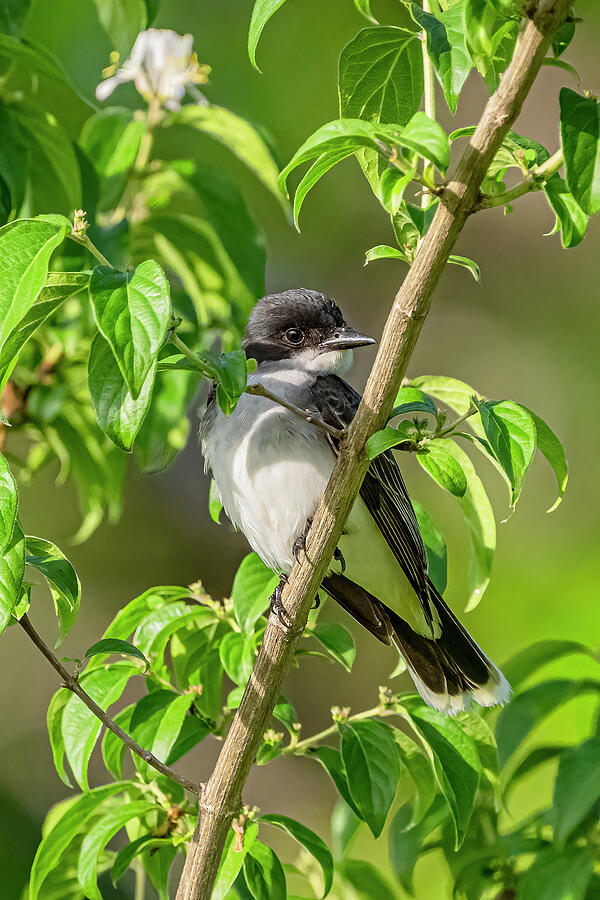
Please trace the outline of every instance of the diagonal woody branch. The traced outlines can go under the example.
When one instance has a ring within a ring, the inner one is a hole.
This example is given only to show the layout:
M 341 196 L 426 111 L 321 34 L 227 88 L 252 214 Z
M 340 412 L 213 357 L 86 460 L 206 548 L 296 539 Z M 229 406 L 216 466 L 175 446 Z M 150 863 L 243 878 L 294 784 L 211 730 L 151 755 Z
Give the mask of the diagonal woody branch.
M 200 801 L 199 818 L 177 894 L 177 900 L 209 900 L 228 828 L 241 802 L 242 791 L 278 693 L 289 668 L 299 636 L 305 626 L 309 610 L 327 568 L 369 463 L 365 450 L 366 440 L 385 425 L 430 305 L 431 296 L 462 228 L 479 201 L 479 187 L 493 158 L 520 111 L 549 46 L 550 34 L 565 17 L 571 0 L 539 0 L 531 5 L 531 17 L 523 26 L 512 59 L 495 94 L 489 99 L 479 124 L 463 154 L 454 177 L 445 190 L 434 219 L 419 248 L 413 264 L 394 301 L 360 407 L 350 427 L 332 475 L 306 539 L 307 552 L 302 562 L 295 565 L 283 594 L 283 602 L 294 629 L 285 632 L 275 617 L 271 616 L 254 669 L 216 765 Z

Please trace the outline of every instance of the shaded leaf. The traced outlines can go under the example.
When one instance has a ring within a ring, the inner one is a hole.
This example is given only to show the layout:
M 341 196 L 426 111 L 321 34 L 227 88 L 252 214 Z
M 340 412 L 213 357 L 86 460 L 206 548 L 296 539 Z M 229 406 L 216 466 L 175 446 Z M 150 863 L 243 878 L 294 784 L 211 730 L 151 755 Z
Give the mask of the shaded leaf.
M 400 772 L 400 765 L 392 730 L 384 723 L 372 719 L 340 724 L 340 732 L 342 736 L 342 757 L 347 775 L 350 793 L 355 804 L 375 837 L 381 833 L 389 810 L 394 798 Z
M 600 210 L 600 105 L 595 97 L 584 97 L 569 89 L 563 87 L 560 92 L 560 113 L 562 146 L 564 154 L 566 171 L 566 179 L 569 189 L 576 201 L 586 214 L 593 215 Z
M 448 816 L 448 807 L 442 796 L 438 795 L 424 817 L 415 825 L 411 825 L 411 811 L 409 806 L 402 806 L 391 822 L 389 834 L 389 847 L 390 859 L 394 872 L 407 892 L 412 895 L 414 893 L 412 884 L 414 868 L 421 854 L 423 844 L 432 831 L 446 820 Z
M 464 25 L 464 2 L 460 0 L 436 16 L 420 8 L 417 4 L 411 2 L 410 9 L 413 19 L 424 29 L 427 36 L 427 51 L 443 90 L 446 101 L 451 112 L 455 113 L 460 93 L 473 65 L 466 43 Z
M 558 496 L 555 502 L 547 512 L 553 511 L 561 502 L 565 492 L 568 479 L 568 465 L 564 449 L 559 439 L 543 419 L 526 407 L 523 407 L 529 414 L 534 423 L 537 436 L 537 448 L 544 456 L 552 468 L 556 477 L 558 489 Z
M 282 866 L 277 856 L 271 848 L 256 839 L 244 860 L 244 876 L 248 889 L 255 900 L 285 900 L 287 895 L 285 876 Z
M 266 24 L 271 17 L 283 4 L 286 0 L 255 0 L 252 12 L 251 20 L 248 33 L 248 53 L 252 66 L 259 71 L 260 70 L 256 62 L 256 49 L 263 30 Z
M 349 672 L 351 671 L 356 652 L 353 638 L 351 633 L 341 624 L 328 622 L 318 622 L 313 629 L 313 634 L 327 650 L 329 654 Z
M 568 748 L 561 753 L 554 789 L 553 813 L 554 821 L 554 841 L 559 847 L 563 847 L 571 834 L 584 819 L 600 797 L 600 738 L 596 737 L 576 747 Z
M 517 900 L 568 900 L 583 900 L 593 873 L 593 860 L 587 848 L 573 848 L 560 851 L 554 848 L 549 848 L 536 855 L 533 863 L 520 879 L 517 894 Z
M 353 890 L 361 900 L 396 900 L 397 896 L 379 870 L 372 864 L 363 860 L 343 859 L 338 867 L 339 871 L 343 879 L 350 884 Z
M 51 542 L 37 537 L 26 536 L 26 562 L 44 575 L 51 592 L 60 625 L 60 632 L 55 646 L 59 645 L 69 633 L 75 622 L 78 614 L 81 596 L 81 587 L 79 579 L 72 565 L 59 548 Z
M 324 886 L 322 898 L 328 895 L 331 888 L 333 879 L 333 859 L 329 850 L 323 840 L 309 828 L 289 817 L 277 814 L 261 815 L 261 822 L 266 822 L 279 828 L 289 834 L 313 856 L 321 868 Z
M 101 640 L 92 645 L 85 653 L 85 657 L 88 658 L 94 655 L 101 654 L 117 653 L 135 657 L 141 660 L 145 663 L 146 668 L 150 667 L 147 659 L 139 649 L 129 642 L 121 639 L 113 638 Z
M 258 834 L 258 824 L 250 819 L 245 826 L 243 836 L 243 844 L 240 850 L 236 845 L 237 834 L 230 828 L 228 832 L 213 890 L 210 900 L 226 900 L 229 891 L 241 870 L 248 852 L 255 842 Z
M 0 453 L 0 556 L 4 554 L 10 543 L 16 521 L 18 500 L 16 483 L 6 459 Z
M 54 764 L 58 774 L 64 784 L 71 788 L 72 785 L 66 773 L 64 764 L 65 750 L 65 745 L 62 730 L 62 717 L 65 706 L 71 696 L 71 692 L 65 688 L 60 688 L 53 696 L 48 707 L 47 716 L 47 729 L 51 746 Z
M 363 816 L 351 796 L 346 772 L 340 751 L 327 746 L 323 745 L 309 748 L 310 757 L 318 760 L 328 773 L 336 786 L 338 792 L 347 805 L 352 809 L 356 816 L 362 820 Z
M 543 189 L 547 200 L 556 217 L 555 226 L 549 234 L 554 234 L 560 231 L 563 248 L 569 248 L 579 245 L 583 239 L 588 223 L 588 216 L 581 208 L 568 189 L 566 182 L 556 173 L 545 183 Z
M 516 691 L 528 677 L 547 664 L 555 661 L 565 656 L 573 654 L 583 654 L 597 660 L 596 652 L 580 642 L 562 639 L 548 639 L 538 641 L 516 653 L 503 667 L 506 676 Z

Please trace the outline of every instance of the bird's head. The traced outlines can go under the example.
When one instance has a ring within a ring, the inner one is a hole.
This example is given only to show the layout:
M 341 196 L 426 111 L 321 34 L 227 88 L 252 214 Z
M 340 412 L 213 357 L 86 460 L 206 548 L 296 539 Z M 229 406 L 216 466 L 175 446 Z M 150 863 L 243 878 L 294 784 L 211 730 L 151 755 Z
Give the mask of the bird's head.
M 374 339 L 361 334 L 346 323 L 339 308 L 333 300 L 320 292 L 302 288 L 297 288 L 266 296 L 258 301 L 251 313 L 243 340 L 243 346 L 247 356 L 255 358 L 259 364 L 268 361 L 288 361 L 293 365 L 321 372 L 342 372 L 351 366 L 353 349 L 376 343 Z

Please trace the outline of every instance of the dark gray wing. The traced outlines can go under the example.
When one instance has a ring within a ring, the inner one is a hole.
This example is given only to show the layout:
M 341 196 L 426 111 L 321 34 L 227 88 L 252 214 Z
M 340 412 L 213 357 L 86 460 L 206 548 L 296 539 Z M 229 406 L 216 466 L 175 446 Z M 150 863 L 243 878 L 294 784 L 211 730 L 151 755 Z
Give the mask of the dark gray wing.
M 360 495 L 423 605 L 427 620 L 432 621 L 427 573 L 427 556 L 414 511 L 398 466 L 391 451 L 385 451 L 372 462 L 360 490 Z M 346 428 L 353 419 L 360 401 L 360 395 L 342 379 L 335 375 L 322 375 L 317 378 L 311 389 L 314 403 L 324 421 L 337 428 Z

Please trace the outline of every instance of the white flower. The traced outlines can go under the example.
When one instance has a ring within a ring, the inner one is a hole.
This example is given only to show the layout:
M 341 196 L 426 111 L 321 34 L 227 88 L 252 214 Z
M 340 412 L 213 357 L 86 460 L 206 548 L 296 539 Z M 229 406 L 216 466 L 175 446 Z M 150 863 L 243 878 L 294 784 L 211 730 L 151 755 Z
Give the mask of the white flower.
M 118 85 L 133 81 L 137 90 L 147 102 L 155 99 L 168 108 L 177 110 L 188 88 L 200 102 L 206 102 L 195 86 L 208 80 L 209 67 L 200 65 L 193 49 L 193 38 L 191 34 L 180 35 L 172 30 L 151 28 L 138 34 L 130 55 L 120 68 L 116 68 L 117 55 L 110 55 L 114 63 L 103 72 L 108 77 L 96 87 L 96 97 L 100 102 L 109 97 Z

